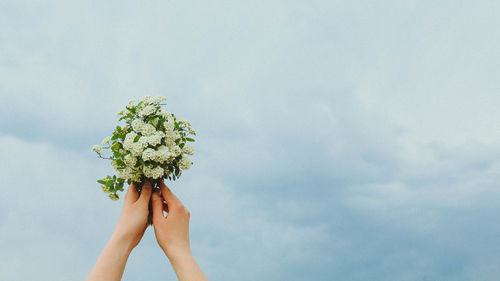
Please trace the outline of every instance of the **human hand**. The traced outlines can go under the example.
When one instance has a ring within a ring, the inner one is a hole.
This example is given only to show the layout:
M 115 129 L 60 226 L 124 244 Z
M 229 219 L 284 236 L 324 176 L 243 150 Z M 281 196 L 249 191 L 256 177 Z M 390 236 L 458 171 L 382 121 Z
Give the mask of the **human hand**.
M 158 191 L 152 194 L 153 222 L 156 238 L 160 246 L 170 260 L 171 260 L 178 256 L 187 255 L 191 254 L 189 236 L 189 225 L 190 213 L 182 203 L 162 181 L 160 182 L 161 196 Z M 165 217 L 163 213 L 164 209 L 169 214 Z
M 124 199 L 124 203 L 118 224 L 111 238 L 106 245 L 88 278 L 87 281 L 109 280 L 121 280 L 127 259 L 133 248 L 138 245 L 147 227 L 147 220 L 149 212 L 148 206 L 152 191 L 151 183 L 147 183 L 143 186 L 140 197 L 137 191 L 135 184 L 130 185 Z
M 147 182 L 143 185 L 140 196 L 138 193 L 136 186 L 134 183 L 130 185 L 124 199 L 124 203 L 118 224 L 113 235 L 113 237 L 125 242 L 131 249 L 137 246 L 142 238 L 147 226 L 147 222 L 149 211 L 148 207 L 152 191 L 151 183 Z

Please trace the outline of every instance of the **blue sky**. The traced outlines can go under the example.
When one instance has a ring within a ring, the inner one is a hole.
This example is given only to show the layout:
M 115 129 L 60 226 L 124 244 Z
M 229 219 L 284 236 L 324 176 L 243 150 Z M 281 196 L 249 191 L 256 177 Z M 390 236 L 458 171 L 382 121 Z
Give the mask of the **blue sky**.
M 94 180 L 113 171 L 109 165 L 90 152 L 90 147 L 109 134 L 116 123 L 116 112 L 130 100 L 146 95 L 164 95 L 167 99 L 167 109 L 191 121 L 198 134 L 193 168 L 170 185 L 191 211 L 191 237 L 193 251 L 210 280 L 496 280 L 500 274 L 500 227 L 497 222 L 500 211 L 500 139 L 499 24 L 499 1 L 321 1 L 305 1 L 0 1 L 0 174 L 2 182 L 0 201 L 0 280 L 80 280 L 86 277 L 117 222 L 122 203 L 108 200 Z M 150 228 L 129 259 L 123 280 L 175 280 L 175 276 L 157 244 Z

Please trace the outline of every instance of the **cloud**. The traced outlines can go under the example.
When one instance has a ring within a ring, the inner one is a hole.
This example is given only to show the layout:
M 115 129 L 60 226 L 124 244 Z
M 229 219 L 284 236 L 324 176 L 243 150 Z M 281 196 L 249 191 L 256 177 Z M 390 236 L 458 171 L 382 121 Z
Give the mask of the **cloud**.
M 2 4 L 0 34 L 2 45 L 0 55 L 1 98 L 0 125 L 0 167 L 3 183 L 0 210 L 1 279 L 14 280 L 36 279 L 65 280 L 86 276 L 114 226 L 121 209 L 102 194 L 94 180 L 112 171 L 108 165 L 94 158 L 88 149 L 112 131 L 117 111 L 130 100 L 147 94 L 167 96 L 167 109 L 191 121 L 198 133 L 193 169 L 171 185 L 192 212 L 192 247 L 209 277 L 220 280 L 371 280 L 456 280 L 491 279 L 497 276 L 498 228 L 492 223 L 497 215 L 500 132 L 497 125 L 498 59 L 496 48 L 500 39 L 490 28 L 498 23 L 495 3 L 484 1 L 469 3 L 412 1 L 379 3 L 326 1 L 216 2 L 211 3 L 154 1 L 142 6 L 122 2 L 91 5 L 85 2 L 28 3 L 17 1 Z M 149 231 L 129 260 L 124 280 L 134 280 L 175 277 Z

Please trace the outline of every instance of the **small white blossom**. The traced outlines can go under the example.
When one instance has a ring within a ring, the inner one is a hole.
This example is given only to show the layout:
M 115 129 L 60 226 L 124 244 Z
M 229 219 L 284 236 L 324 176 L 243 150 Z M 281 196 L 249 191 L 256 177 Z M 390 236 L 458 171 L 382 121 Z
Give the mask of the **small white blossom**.
M 131 151 L 132 147 L 132 145 L 134 142 L 135 137 L 136 139 L 137 133 L 133 132 L 129 132 L 125 137 L 125 139 L 123 145 L 124 149 Z
M 174 131 L 175 126 L 173 122 L 171 122 L 165 121 L 164 124 L 163 124 L 167 132 L 168 131 Z
M 118 171 L 119 173 L 119 177 L 123 179 L 129 179 L 134 181 L 138 181 L 140 178 L 140 173 L 138 173 L 138 171 L 130 167 L 125 167 L 127 168 Z
M 195 151 L 194 147 L 190 145 L 185 146 L 183 148 L 183 152 L 188 155 L 193 155 Z
M 148 116 L 152 114 L 156 111 L 156 107 L 151 105 L 147 105 L 138 112 L 138 115 L 143 117 Z
M 150 104 L 152 100 L 152 97 L 150 96 L 144 96 L 143 98 L 142 96 L 141 103 L 142 101 L 141 108 Z
M 183 119 L 179 119 L 178 122 L 180 126 L 184 126 L 187 127 L 191 125 L 187 122 L 187 121 Z
M 145 125 L 144 121 L 140 119 L 134 119 L 131 124 L 134 131 L 138 133 L 142 132 L 142 130 Z
M 110 193 L 110 188 L 105 185 L 101 185 L 101 188 L 104 193 Z
M 130 154 L 128 154 L 124 157 L 124 161 L 125 165 L 126 165 L 130 167 L 134 167 L 137 162 L 137 158 Z
M 131 108 L 135 106 L 136 101 L 134 100 L 130 100 L 127 106 L 125 107 L 130 108 Z
M 149 124 L 145 124 L 142 128 L 142 131 L 141 132 L 145 135 L 149 135 L 147 136 L 154 134 L 156 131 L 155 127 L 153 125 Z
M 171 148 L 171 152 L 176 156 L 180 155 L 182 153 L 182 149 L 177 145 L 176 145 Z
M 136 142 L 131 145 L 131 149 L 130 150 L 132 155 L 134 156 L 138 156 L 142 155 L 143 151 L 145 146 L 143 142 Z
M 159 109 L 159 112 L 158 110 L 157 114 L 166 119 L 170 116 L 171 116 L 171 113 L 165 110 L 161 109 Z
M 156 157 L 155 156 L 156 151 L 155 150 L 151 148 L 148 148 L 144 150 L 142 154 L 142 159 L 145 161 L 152 160 Z
M 190 168 L 192 164 L 191 160 L 187 157 L 183 157 L 180 161 L 180 167 L 181 169 L 186 170 Z
M 125 114 L 127 112 L 125 111 L 127 110 L 124 109 L 120 110 L 117 114 L 117 116 L 120 116 Z
M 104 138 L 101 144 L 104 145 L 109 143 L 111 139 L 111 137 L 107 136 L 109 137 Z
M 154 146 L 155 146 L 161 143 L 162 139 L 165 135 L 162 131 L 158 131 L 153 134 L 154 135 L 149 136 L 147 141 L 149 145 Z
M 159 166 L 158 166 L 155 168 L 154 169 L 152 165 L 146 165 L 145 167 L 144 165 L 143 171 L 145 176 L 150 178 L 157 179 L 163 176 L 164 172 L 164 169 Z
M 92 147 L 92 151 L 97 152 L 95 153 L 101 154 L 102 148 L 100 145 L 95 145 Z
M 152 97 L 150 100 L 151 103 L 155 105 L 157 105 L 162 102 L 166 100 L 166 98 L 162 96 L 155 96 L 157 97 Z
M 119 197 L 116 193 L 112 193 L 108 195 L 111 200 L 116 201 L 120 198 Z

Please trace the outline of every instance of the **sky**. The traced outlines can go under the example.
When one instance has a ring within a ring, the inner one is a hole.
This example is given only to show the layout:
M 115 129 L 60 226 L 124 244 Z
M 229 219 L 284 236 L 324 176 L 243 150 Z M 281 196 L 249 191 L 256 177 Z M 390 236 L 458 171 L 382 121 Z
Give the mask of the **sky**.
M 178 181 L 167 183 L 191 212 L 191 240 L 193 253 L 210 280 L 409 280 L 496 280 L 500 274 L 500 205 L 500 79 L 500 16 L 499 1 L 141 1 L 0 1 L 0 192 L 0 280 L 83 280 L 87 276 L 117 223 L 123 201 L 113 202 L 101 191 L 95 180 L 113 172 L 112 167 L 89 150 L 111 133 L 117 122 L 116 113 L 130 101 L 149 94 L 166 96 L 166 109 L 190 121 L 197 132 L 193 165 Z M 155 240 L 150 227 L 130 257 L 122 280 L 176 280 L 175 274 Z

